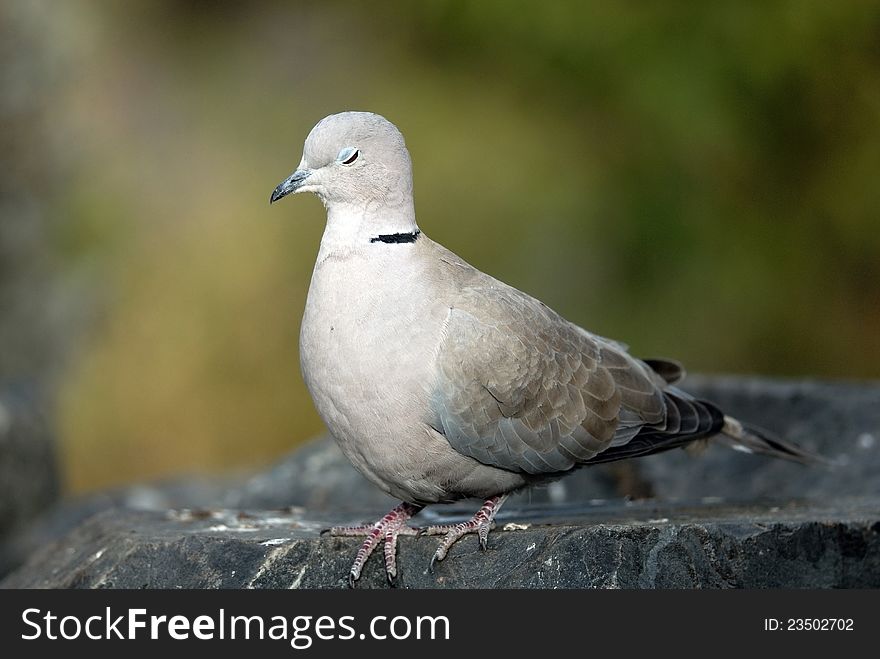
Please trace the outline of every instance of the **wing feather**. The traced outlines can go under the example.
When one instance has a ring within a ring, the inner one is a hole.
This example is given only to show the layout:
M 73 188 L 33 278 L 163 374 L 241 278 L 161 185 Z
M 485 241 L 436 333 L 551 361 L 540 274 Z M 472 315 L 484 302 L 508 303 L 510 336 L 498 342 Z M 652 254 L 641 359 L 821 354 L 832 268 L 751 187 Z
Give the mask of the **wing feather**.
M 631 457 L 679 445 L 717 430 L 718 416 L 712 406 L 694 400 L 666 383 L 682 372 L 673 362 L 654 360 L 658 370 L 630 356 L 623 345 L 594 335 L 567 321 L 532 297 L 487 277 L 463 287 L 450 309 L 446 337 L 436 352 L 437 379 L 432 386 L 432 426 L 442 432 L 455 449 L 483 463 L 514 471 L 539 475 L 566 471 L 579 464 Z

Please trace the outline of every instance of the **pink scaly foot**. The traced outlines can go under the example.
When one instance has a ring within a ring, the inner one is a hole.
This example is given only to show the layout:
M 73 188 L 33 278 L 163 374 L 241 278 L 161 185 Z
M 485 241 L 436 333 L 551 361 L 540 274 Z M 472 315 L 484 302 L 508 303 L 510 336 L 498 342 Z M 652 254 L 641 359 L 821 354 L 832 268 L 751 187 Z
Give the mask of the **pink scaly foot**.
M 367 560 L 380 541 L 384 540 L 384 558 L 387 578 L 392 585 L 397 575 L 396 558 L 397 540 L 400 535 L 419 535 L 420 529 L 410 527 L 405 523 L 420 511 L 423 507 L 403 502 L 393 509 L 378 521 L 371 525 L 352 527 L 334 527 L 328 530 L 330 536 L 367 536 L 359 549 L 349 574 L 349 584 L 352 588 L 358 579 Z
M 436 563 L 444 559 L 452 545 L 466 534 L 477 532 L 481 549 L 486 550 L 488 534 L 494 526 L 494 518 L 507 496 L 503 495 L 489 498 L 470 520 L 458 524 L 430 526 L 423 531 L 427 535 L 445 535 L 431 560 L 430 568 L 432 572 Z

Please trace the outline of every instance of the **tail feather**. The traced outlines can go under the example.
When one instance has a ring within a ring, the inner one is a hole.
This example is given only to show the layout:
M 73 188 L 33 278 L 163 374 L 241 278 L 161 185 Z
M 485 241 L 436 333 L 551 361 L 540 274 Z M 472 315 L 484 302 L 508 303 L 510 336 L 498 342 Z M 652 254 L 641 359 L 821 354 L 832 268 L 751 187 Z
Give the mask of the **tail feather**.
M 732 417 L 724 415 L 724 424 L 717 438 L 734 449 L 750 453 L 761 454 L 796 462 L 807 465 L 814 465 L 818 464 L 830 466 L 833 462 L 820 455 L 811 452 L 793 443 L 778 437 L 766 430 L 745 424 Z

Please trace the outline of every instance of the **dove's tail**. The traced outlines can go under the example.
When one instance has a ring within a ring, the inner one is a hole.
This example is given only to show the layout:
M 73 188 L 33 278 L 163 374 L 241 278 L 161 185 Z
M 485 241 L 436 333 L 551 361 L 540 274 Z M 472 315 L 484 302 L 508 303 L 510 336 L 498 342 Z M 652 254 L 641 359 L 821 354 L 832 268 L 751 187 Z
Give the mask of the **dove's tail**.
M 744 424 L 736 419 L 725 414 L 723 428 L 716 438 L 736 450 L 757 454 L 761 454 L 792 461 L 807 465 L 830 465 L 831 461 L 824 457 L 806 450 L 796 444 L 782 439 L 763 429 Z

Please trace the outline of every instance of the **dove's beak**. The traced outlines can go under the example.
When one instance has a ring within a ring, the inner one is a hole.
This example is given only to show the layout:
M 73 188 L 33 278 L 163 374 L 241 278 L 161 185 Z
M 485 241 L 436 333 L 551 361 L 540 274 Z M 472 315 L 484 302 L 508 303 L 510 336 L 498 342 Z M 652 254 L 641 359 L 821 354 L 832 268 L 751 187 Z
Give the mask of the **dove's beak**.
M 305 181 L 312 173 L 310 170 L 297 170 L 288 178 L 277 186 L 270 196 L 270 204 L 275 202 L 289 194 L 294 193 L 303 185 Z

